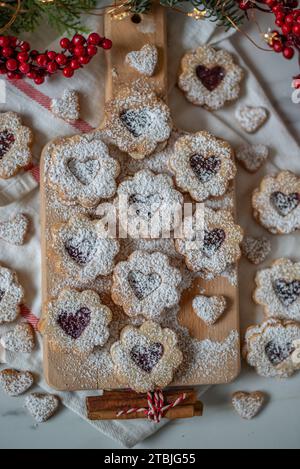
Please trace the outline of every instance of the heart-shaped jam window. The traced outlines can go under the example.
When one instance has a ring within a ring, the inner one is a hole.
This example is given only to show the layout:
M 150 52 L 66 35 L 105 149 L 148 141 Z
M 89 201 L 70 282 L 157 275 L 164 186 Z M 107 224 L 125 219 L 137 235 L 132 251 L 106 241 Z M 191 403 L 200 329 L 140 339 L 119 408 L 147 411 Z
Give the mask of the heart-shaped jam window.
M 129 205 L 133 207 L 137 215 L 142 217 L 146 219 L 151 219 L 154 214 L 160 207 L 162 203 L 162 199 L 159 194 L 155 193 L 155 194 L 146 195 L 140 194 L 134 194 L 130 195 L 129 200 Z
M 210 231 L 206 230 L 205 231 L 202 251 L 207 257 L 211 257 L 220 249 L 226 238 L 226 234 L 224 230 L 219 228 L 216 228 Z
M 272 340 L 266 345 L 265 350 L 267 356 L 269 360 L 272 365 L 277 366 L 279 365 L 287 359 L 294 353 L 295 349 L 295 347 L 290 343 L 289 342 L 285 343 L 279 343 L 275 341 L 277 340 Z
M 151 373 L 152 370 L 157 364 L 162 357 L 164 352 L 164 348 L 162 344 L 158 342 L 148 345 L 137 345 L 132 348 L 130 352 L 130 356 L 133 362 L 140 368 L 147 373 Z
M 70 171 L 80 183 L 86 186 L 92 183 L 97 176 L 99 172 L 100 168 L 100 164 L 98 160 L 91 158 L 87 159 L 84 161 L 80 161 L 75 158 L 69 160 L 68 167 Z
M 284 217 L 287 216 L 297 208 L 300 202 L 300 195 L 299 193 L 295 193 L 285 194 L 279 191 L 277 192 L 272 193 L 270 199 L 272 204 L 279 214 Z
M 58 324 L 65 333 L 69 336 L 75 340 L 81 337 L 81 336 L 90 323 L 91 319 L 91 311 L 86 307 L 82 307 L 74 313 L 70 313 L 63 311 L 59 314 L 57 321 Z
M 277 296 L 283 305 L 287 307 L 292 305 L 300 296 L 300 280 L 296 280 L 289 282 L 283 279 L 279 279 L 275 281 L 274 280 L 273 287 L 275 292 Z
M 226 76 L 226 72 L 224 68 L 218 65 L 211 68 L 208 68 L 203 65 L 198 65 L 196 68 L 196 74 L 198 78 L 206 89 L 211 92 L 215 90 L 222 82 Z
M 120 118 L 123 124 L 131 134 L 135 137 L 139 137 L 145 134 L 152 123 L 153 119 L 148 109 L 142 109 L 140 110 L 130 110 L 124 111 L 120 114 Z
M 2 159 L 4 155 L 8 152 L 15 141 L 15 139 L 14 135 L 7 130 L 2 130 L 4 131 L 0 131 L 0 160 Z
M 204 183 L 208 182 L 209 180 L 217 174 L 221 166 L 221 161 L 218 157 L 214 156 L 215 155 L 205 158 L 203 155 L 196 154 L 190 157 L 190 165 L 194 173 L 201 182 Z
M 145 274 L 140 271 L 130 271 L 128 275 L 128 282 L 130 286 L 138 300 L 143 300 L 149 296 L 161 286 L 162 280 L 160 276 L 156 273 Z
M 5 291 L 1 289 L 0 290 L 0 302 L 1 302 L 5 294 Z
M 65 250 L 69 255 L 78 265 L 83 266 L 87 264 L 92 260 L 95 248 L 96 241 L 92 235 L 90 238 L 79 238 L 73 237 L 68 239 L 65 243 Z

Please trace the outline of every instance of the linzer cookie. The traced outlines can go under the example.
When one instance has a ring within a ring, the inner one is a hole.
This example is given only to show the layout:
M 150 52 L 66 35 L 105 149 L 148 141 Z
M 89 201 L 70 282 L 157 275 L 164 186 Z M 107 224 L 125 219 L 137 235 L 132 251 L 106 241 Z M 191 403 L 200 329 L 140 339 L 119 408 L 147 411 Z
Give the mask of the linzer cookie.
M 34 382 L 34 378 L 32 374 L 28 371 L 19 371 L 12 369 L 5 369 L 0 372 L 0 385 L 4 392 L 8 395 L 14 397 L 24 394 L 27 390 L 31 388 Z
M 31 149 L 33 141 L 33 135 L 30 129 L 22 125 L 21 118 L 16 113 L 10 112 L 0 113 L 0 178 L 6 179 L 12 177 L 18 173 L 21 168 L 24 168 L 30 164 L 32 160 L 32 153 Z
M 72 352 L 85 353 L 91 353 L 96 346 L 103 346 L 107 341 L 109 337 L 109 331 L 108 326 L 112 319 L 112 314 L 110 309 L 101 303 L 99 295 L 95 291 L 88 290 L 81 292 L 74 290 L 64 289 L 59 295 L 59 297 L 50 301 L 47 307 L 47 316 L 46 323 L 43 327 L 43 331 L 49 341 L 52 345 L 64 350 Z
M 135 159 L 142 159 L 151 154 L 158 148 L 165 146 L 170 136 L 172 128 L 172 123 L 170 111 L 166 104 L 160 99 L 156 95 L 148 83 L 145 80 L 141 79 L 135 82 L 120 88 L 115 98 L 108 103 L 105 108 L 106 125 L 104 131 L 110 142 L 115 145 Z
M 24 244 L 29 225 L 29 221 L 27 216 L 21 213 L 8 220 L 0 220 L 0 239 L 1 239 L 11 244 L 16 245 L 20 245 Z
M 241 163 L 248 172 L 254 173 L 260 169 L 267 160 L 269 156 L 269 148 L 265 145 L 261 144 L 257 144 L 253 145 L 246 144 L 239 147 L 236 152 L 236 156 L 237 160 Z
M 182 353 L 177 346 L 177 338 L 175 333 L 171 330 L 166 328 L 162 329 L 157 323 L 150 321 L 145 321 L 140 328 L 129 326 L 125 327 L 121 333 L 120 341 L 114 343 L 111 348 L 111 356 L 114 366 L 115 373 L 117 378 L 124 386 L 129 387 L 138 392 L 143 392 L 152 391 L 158 388 L 163 388 L 172 382 L 174 373 L 181 363 L 183 359 Z
M 251 420 L 258 415 L 259 411 L 260 412 L 265 400 L 265 394 L 259 391 L 249 393 L 247 392 L 240 391 L 233 394 L 232 399 L 232 404 L 237 413 L 244 419 Z
M 182 210 L 183 201 L 183 197 L 181 193 L 174 189 L 173 179 L 170 176 L 163 174 L 156 175 L 147 169 L 136 173 L 133 178 L 129 178 L 120 184 L 117 190 L 121 224 L 125 214 L 126 216 L 126 223 L 128 232 L 130 236 L 136 237 L 140 236 L 145 237 L 158 237 L 165 232 L 169 233 L 176 225 L 175 211 Z
M 286 378 L 294 374 L 294 372 L 300 369 L 300 361 L 294 359 L 294 353 L 296 350 L 296 345 L 300 340 L 300 324 L 292 321 L 283 321 L 272 318 L 257 326 L 250 327 L 247 332 L 245 339 L 244 356 L 248 364 L 256 369 L 257 373 L 264 377 L 275 377 Z
M 24 295 L 24 291 L 18 281 L 17 277 L 15 273 L 9 269 L 5 268 L 0 265 L 0 324 L 14 321 L 18 317 L 20 309 L 20 305 L 23 299 Z
M 265 108 L 261 107 L 242 106 L 237 109 L 235 116 L 237 121 L 243 130 L 249 133 L 255 133 L 266 121 L 268 117 L 268 112 Z
M 136 70 L 141 74 L 149 77 L 153 76 L 157 65 L 158 59 L 158 52 L 156 46 L 152 44 L 146 44 L 138 51 L 132 51 L 127 54 L 125 60 L 127 64 Z
M 259 271 L 256 276 L 256 289 L 254 295 L 254 300 L 265 308 L 265 312 L 267 316 L 276 317 L 300 321 L 300 262 L 293 262 L 289 259 L 279 259 L 274 262 L 270 268 Z
M 20 353 L 31 353 L 35 346 L 35 334 L 33 329 L 31 325 L 26 323 L 19 324 L 13 329 L 9 331 L 2 336 L 0 340 L 0 344 L 6 349 L 13 352 Z
M 212 196 L 220 196 L 226 193 L 230 181 L 236 176 L 236 168 L 233 160 L 234 156 L 233 148 L 226 142 L 217 138 L 204 130 L 195 134 L 188 134 L 178 139 L 175 144 L 174 151 L 170 158 L 170 166 L 175 175 L 176 183 L 183 191 L 188 192 L 197 201 L 203 201 Z
M 271 251 L 271 243 L 269 239 L 265 237 L 258 237 L 260 238 L 249 236 L 245 236 L 241 246 L 243 254 L 251 263 L 257 265 L 265 261 Z
M 142 251 L 134 251 L 127 261 L 118 263 L 114 271 L 112 290 L 112 299 L 118 305 L 122 306 L 125 312 L 129 316 L 143 315 L 146 319 L 160 319 L 161 315 L 165 308 L 169 308 L 177 304 L 180 298 L 178 287 L 182 278 L 179 270 L 171 266 L 167 256 L 159 252 L 150 253 Z
M 54 415 L 58 408 L 60 402 L 58 397 L 54 395 L 48 394 L 34 393 L 26 397 L 25 401 L 25 405 L 27 409 L 32 416 L 38 423 L 42 423 L 50 419 Z
M 53 114 L 68 122 L 74 122 L 80 118 L 80 111 L 79 96 L 76 91 L 71 89 L 66 89 L 61 98 L 57 99 L 53 99 L 51 105 L 51 110 Z
M 226 102 L 235 100 L 239 97 L 240 91 L 240 84 L 244 75 L 243 71 L 239 66 L 235 64 L 232 55 L 225 50 L 216 50 L 209 46 L 201 46 L 196 49 L 185 54 L 181 62 L 181 68 L 178 81 L 178 86 L 185 94 L 187 99 L 194 104 L 202 106 L 211 111 L 217 110 L 223 107 Z
M 243 237 L 243 230 L 234 222 L 233 215 L 228 210 L 221 210 L 215 211 L 205 207 L 204 216 L 204 226 L 197 226 L 197 222 L 194 218 L 193 227 L 190 234 L 184 238 L 175 240 L 175 246 L 178 252 L 184 256 L 187 266 L 191 271 L 200 272 L 204 277 L 208 276 L 213 277 L 222 274 L 228 266 L 238 261 L 241 256 L 241 251 L 240 247 Z
M 68 222 L 54 226 L 52 231 L 53 241 L 51 252 L 55 259 L 55 265 L 57 272 L 64 276 L 66 272 L 71 276 L 82 281 L 89 281 L 94 279 L 100 275 L 109 275 L 112 271 L 114 267 L 114 259 L 119 251 L 119 242 L 111 238 L 104 229 L 101 221 L 97 220 L 93 221 L 86 215 L 77 215 L 70 218 Z
M 214 325 L 218 320 L 224 313 L 226 309 L 227 305 L 227 299 L 223 296 L 215 296 L 209 297 L 202 295 L 195 297 L 192 304 L 193 310 L 197 316 L 201 319 L 208 325 Z
M 47 149 L 51 159 L 47 170 L 50 183 L 55 189 L 63 201 L 73 204 L 78 203 L 87 208 L 95 206 L 103 199 L 110 198 L 115 194 L 116 188 L 116 179 L 119 173 L 120 169 L 118 162 L 110 157 L 107 146 L 102 142 L 99 131 L 83 135 L 79 135 L 69 138 L 59 139 L 48 146 Z
M 266 176 L 262 181 L 260 187 L 254 191 L 252 202 L 254 213 L 254 217 L 267 229 L 274 234 L 288 234 L 300 228 L 300 178 L 288 171 L 283 171 L 274 176 Z

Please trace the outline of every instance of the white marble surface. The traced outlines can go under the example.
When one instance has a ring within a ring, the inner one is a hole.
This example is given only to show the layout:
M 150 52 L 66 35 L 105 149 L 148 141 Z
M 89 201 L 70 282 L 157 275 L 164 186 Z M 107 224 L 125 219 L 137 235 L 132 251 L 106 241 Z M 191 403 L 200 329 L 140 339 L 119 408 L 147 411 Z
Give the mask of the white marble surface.
M 300 448 L 300 375 L 285 382 L 279 382 L 260 379 L 254 373 L 247 371 L 233 385 L 213 387 L 204 395 L 205 415 L 200 419 L 184 420 L 171 423 L 159 432 L 144 442 L 139 444 L 137 448 L 272 448 Z M 23 407 L 23 400 L 5 397 L 1 393 L 0 408 L 0 448 L 119 448 L 117 444 L 97 431 L 70 411 L 63 409 L 47 424 L 36 426 Z M 294 136 L 299 140 L 300 130 L 299 106 L 291 102 L 291 78 L 297 70 L 297 63 L 282 60 L 274 54 L 267 54 L 256 49 L 243 37 L 236 35 L 233 42 L 260 79 L 266 92 Z M 242 421 L 233 411 L 230 404 L 230 392 L 242 389 L 249 390 L 269 390 L 269 402 L 261 415 L 251 422 Z

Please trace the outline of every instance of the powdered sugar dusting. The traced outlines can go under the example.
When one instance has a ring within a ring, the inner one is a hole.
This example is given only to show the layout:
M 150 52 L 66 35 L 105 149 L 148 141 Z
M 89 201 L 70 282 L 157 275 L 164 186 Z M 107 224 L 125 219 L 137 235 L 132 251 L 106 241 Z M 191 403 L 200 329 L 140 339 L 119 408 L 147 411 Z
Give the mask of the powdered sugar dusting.
M 0 371 L 0 384 L 4 392 L 8 395 L 13 397 L 18 396 L 24 393 L 33 385 L 34 379 L 32 374 L 28 371 L 20 371 L 8 369 Z
M 35 346 L 35 338 L 34 331 L 30 324 L 24 323 L 16 325 L 13 330 L 9 331 L 2 336 L 0 340 L 0 344 L 6 349 L 13 352 L 26 353 L 31 353 Z
M 29 226 L 29 221 L 27 216 L 23 214 L 18 214 L 10 220 L 0 222 L 0 238 L 11 244 L 20 245 L 24 244 L 25 239 Z
M 193 309 L 197 316 L 201 318 L 206 324 L 211 325 L 215 324 L 220 317 L 222 316 L 225 311 L 227 304 L 226 298 L 222 296 L 216 296 L 208 297 L 201 295 L 203 296 L 196 296 L 193 301 Z

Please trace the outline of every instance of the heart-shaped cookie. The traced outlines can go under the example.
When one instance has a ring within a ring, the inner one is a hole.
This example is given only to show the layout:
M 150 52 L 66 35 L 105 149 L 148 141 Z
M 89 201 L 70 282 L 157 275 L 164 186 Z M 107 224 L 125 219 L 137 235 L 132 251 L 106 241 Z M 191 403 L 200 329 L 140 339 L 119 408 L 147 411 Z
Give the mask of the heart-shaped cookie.
M 57 321 L 62 330 L 69 336 L 76 340 L 81 336 L 90 323 L 91 319 L 91 311 L 86 307 L 82 307 L 74 313 L 68 313 L 64 311 L 59 314 Z
M 140 368 L 147 373 L 151 373 L 152 370 L 157 364 L 163 355 L 164 349 L 163 345 L 157 342 L 150 345 L 149 346 L 145 345 L 136 345 L 132 348 L 130 352 L 130 356 L 134 363 Z
M 276 295 L 284 306 L 288 307 L 294 303 L 300 296 L 300 280 L 295 280 L 290 282 L 283 279 L 278 279 L 273 282 L 273 287 Z
M 264 124 L 268 117 L 268 113 L 266 109 L 262 107 L 257 107 L 245 106 L 237 109 L 236 114 L 236 118 L 238 122 L 242 129 L 249 133 L 254 133 Z
M 226 238 L 226 234 L 224 230 L 222 229 L 216 228 L 210 231 L 205 231 L 202 251 L 207 257 L 211 257 L 220 249 Z
M 125 62 L 140 73 L 147 76 L 153 76 L 157 65 L 158 59 L 158 52 L 156 46 L 149 44 L 147 44 L 142 47 L 142 50 L 129 52 L 126 56 Z
M 271 195 L 270 200 L 272 204 L 275 208 L 278 213 L 283 217 L 287 216 L 291 213 L 299 206 L 300 202 L 300 194 L 298 193 L 294 193 L 284 194 L 283 192 L 277 191 L 278 192 L 273 192 Z
M 34 331 L 31 325 L 26 323 L 23 323 L 18 325 L 12 330 L 3 335 L 0 340 L 0 344 L 6 349 L 13 352 L 26 353 L 30 353 L 33 351 L 35 344 L 35 338 Z
M 23 214 L 17 214 L 14 218 L 0 223 L 0 238 L 11 244 L 18 245 L 23 245 L 28 230 L 29 222 L 28 218 Z
M 193 301 L 193 309 L 197 316 L 201 319 L 208 325 L 214 325 L 223 314 L 225 311 L 227 304 L 226 298 L 223 296 L 215 296 L 209 297 L 202 295 L 200 296 L 196 296 Z
M 240 391 L 233 394 L 232 399 L 232 403 L 234 408 L 239 415 L 244 419 L 250 420 L 254 418 L 260 411 L 264 403 L 265 399 L 265 394 L 258 391 L 249 393 Z
M 145 274 L 140 271 L 130 271 L 128 277 L 128 282 L 136 297 L 141 301 L 148 297 L 150 295 L 156 290 L 158 289 L 162 281 L 160 275 L 154 272 L 149 274 Z
M 206 158 L 203 155 L 196 154 L 190 157 L 190 165 L 194 173 L 201 182 L 204 183 L 208 182 L 209 180 L 217 174 L 221 166 L 221 159 L 213 155 Z
M 33 375 L 28 371 L 19 371 L 12 369 L 5 369 L 0 372 L 0 384 L 4 392 L 8 395 L 13 397 L 18 396 L 24 393 L 33 385 L 34 381 Z
M 74 122 L 80 118 L 80 111 L 79 98 L 78 93 L 74 90 L 66 89 L 61 98 L 57 99 L 53 99 L 51 105 L 51 110 L 53 114 L 64 120 L 68 122 Z
M 25 401 L 25 405 L 27 409 L 34 419 L 39 423 L 45 422 L 46 421 L 53 416 L 57 409 L 59 405 L 59 400 L 57 396 L 49 394 L 34 393 L 26 397 Z
M 13 134 L 7 130 L 4 130 L 0 132 L 0 161 L 10 149 L 14 142 L 15 142 L 15 138 Z
M 269 155 L 269 148 L 265 145 L 261 144 L 257 144 L 253 145 L 246 144 L 239 147 L 236 153 L 236 157 L 238 160 L 244 167 L 248 172 L 254 173 L 259 170 L 266 161 Z
M 218 65 L 211 68 L 208 68 L 203 65 L 198 65 L 196 68 L 196 74 L 199 79 L 207 90 L 211 92 L 215 90 L 222 82 L 224 79 L 226 75 L 226 71 L 222 66 L 218 66 Z
M 256 238 L 251 236 L 245 236 L 241 245 L 242 251 L 245 257 L 253 264 L 257 265 L 265 261 L 265 260 L 271 251 L 271 243 L 269 239 L 265 237 Z

